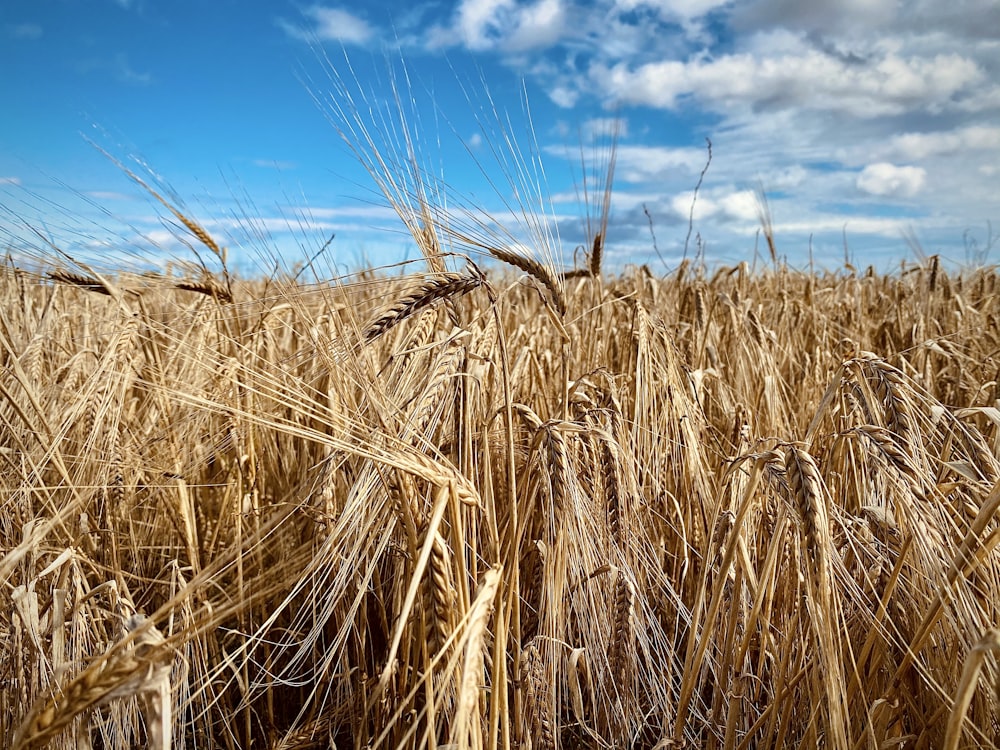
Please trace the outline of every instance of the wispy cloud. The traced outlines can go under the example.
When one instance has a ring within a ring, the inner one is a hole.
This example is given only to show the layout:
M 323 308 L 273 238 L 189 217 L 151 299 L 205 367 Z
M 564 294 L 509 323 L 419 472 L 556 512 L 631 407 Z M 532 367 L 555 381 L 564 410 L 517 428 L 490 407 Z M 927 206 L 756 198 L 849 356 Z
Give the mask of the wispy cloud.
M 27 23 L 9 24 L 3 26 L 7 36 L 15 39 L 34 40 L 41 38 L 43 35 L 43 30 L 42 26 L 36 23 L 25 22 Z
M 689 147 L 674 147 L 622 144 L 618 146 L 617 157 L 616 179 L 626 182 L 635 183 L 656 182 L 671 178 L 676 178 L 678 170 L 683 171 L 685 180 L 697 174 L 705 164 L 706 156 L 704 149 Z
M 0 185 L 9 185 L 18 186 L 22 184 L 21 179 L 17 177 L 13 176 L 0 176 Z
M 349 45 L 363 45 L 373 40 L 376 36 L 376 29 L 364 19 L 342 8 L 314 5 L 306 8 L 302 11 L 305 23 L 299 24 L 283 19 L 278 20 L 279 25 L 290 37 L 311 41 L 334 41 Z
M 266 159 L 254 159 L 251 163 L 255 166 L 262 168 L 278 170 L 279 171 L 290 171 L 296 169 L 298 165 L 296 162 L 284 160 Z
M 116 53 L 113 57 L 100 59 L 89 59 L 78 62 L 77 67 L 81 72 L 86 73 L 100 72 L 109 74 L 118 82 L 130 85 L 144 86 L 152 83 L 153 77 L 151 73 L 136 70 L 125 53 Z
M 124 83 L 136 85 L 147 85 L 151 83 L 153 79 L 151 74 L 147 72 L 140 72 L 133 68 L 129 61 L 127 56 L 123 53 L 119 53 L 115 55 L 111 68 L 117 79 Z
M 392 221 L 398 217 L 394 210 L 387 206 L 367 205 L 357 205 L 355 206 L 329 207 L 300 207 L 292 209 L 295 215 L 318 219 L 329 220 L 346 218 L 357 219 L 380 220 Z
M 100 190 L 88 191 L 84 194 L 90 198 L 100 201 L 128 201 L 133 200 L 133 197 L 120 192 Z

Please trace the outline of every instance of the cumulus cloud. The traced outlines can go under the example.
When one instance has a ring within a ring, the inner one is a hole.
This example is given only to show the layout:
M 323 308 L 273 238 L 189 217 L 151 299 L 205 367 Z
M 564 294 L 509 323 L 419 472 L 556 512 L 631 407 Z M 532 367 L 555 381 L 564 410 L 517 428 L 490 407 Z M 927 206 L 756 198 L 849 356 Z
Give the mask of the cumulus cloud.
M 973 42 L 977 40 L 989 40 L 991 46 L 995 44 L 997 32 L 1000 27 L 1000 5 L 994 0 L 952 0 L 945 2 L 938 0 L 911 0 L 898 4 L 896 21 L 904 28 L 925 34 L 929 28 L 949 36 L 968 39 Z
M 670 196 L 667 202 L 669 211 L 676 219 L 686 221 L 691 217 L 695 222 L 711 218 L 719 222 L 741 224 L 747 228 L 756 228 L 759 224 L 757 196 L 753 190 L 743 189 L 718 188 L 698 193 L 697 198 L 693 190 L 685 190 Z
M 822 2 L 802 2 L 798 0 L 757 0 L 741 5 L 735 10 L 733 20 L 734 26 L 742 31 L 777 26 L 826 34 L 850 32 L 861 29 L 869 30 L 884 27 L 895 21 L 901 5 L 897 0 L 826 0 Z
M 375 37 L 375 29 L 365 20 L 342 8 L 314 5 L 302 10 L 310 23 L 307 27 L 300 26 L 283 19 L 279 20 L 279 25 L 289 36 L 307 40 L 334 41 L 349 45 L 364 45 Z
M 926 170 L 920 167 L 908 166 L 898 166 L 885 162 L 881 162 L 867 165 L 857 177 L 857 189 L 872 195 L 887 197 L 913 197 L 923 189 L 927 177 Z
M 538 0 L 528 3 L 520 3 L 515 0 L 461 0 L 455 11 L 450 25 L 438 25 L 429 32 L 428 45 L 433 48 L 460 45 L 472 51 L 495 51 L 506 54 L 518 53 L 550 46 L 557 42 L 563 34 L 567 25 L 566 9 L 563 0 Z
M 549 46 L 561 36 L 566 23 L 566 15 L 562 0 L 539 0 L 534 3 L 520 8 L 516 20 L 516 24 L 505 42 L 511 50 L 518 51 Z
M 549 97 L 556 105 L 565 109 L 572 109 L 580 99 L 580 92 L 575 88 L 557 85 L 549 89 L 548 93 Z
M 615 199 L 620 221 L 633 221 L 636 233 L 648 232 L 645 204 L 660 219 L 686 227 L 692 188 L 707 160 L 701 137 L 711 137 L 714 159 L 698 198 L 695 219 L 753 233 L 758 225 L 754 194 L 744 187 L 760 183 L 773 195 L 776 216 L 795 219 L 777 227 L 810 235 L 831 229 L 839 235 L 846 216 L 829 207 L 851 205 L 850 231 L 898 237 L 899 219 L 887 219 L 899 199 L 908 200 L 907 223 L 957 215 L 948 232 L 997 218 L 994 182 L 1000 166 L 1000 57 L 997 53 L 1000 4 L 992 0 L 836 0 L 819 3 L 781 0 L 451 0 L 427 9 L 401 44 L 413 51 L 466 50 L 485 69 L 497 62 L 515 69 L 564 111 L 557 116 L 571 124 L 544 130 L 552 139 L 575 144 L 604 133 L 613 113 L 629 117 L 618 148 Z M 340 40 L 358 44 L 386 34 L 345 10 L 315 6 L 306 15 L 317 29 L 337 25 Z M 579 165 L 579 149 L 543 148 Z M 344 23 L 323 25 L 319 7 Z
M 905 160 L 919 160 L 934 156 L 953 154 L 965 150 L 1000 150 L 1000 127 L 981 125 L 971 125 L 948 131 L 910 132 L 892 137 L 887 146 L 887 152 Z
M 700 195 L 695 199 L 694 190 L 682 192 L 671 197 L 670 202 L 670 208 L 675 217 L 686 219 L 691 216 L 695 221 L 704 219 L 717 213 L 719 208 L 715 201 L 706 195 Z
M 758 208 L 758 198 L 753 190 L 741 190 L 727 193 L 717 201 L 722 211 L 728 218 L 750 223 L 755 225 L 759 221 Z
M 471 50 L 482 50 L 491 48 L 501 37 L 509 24 L 512 11 L 517 7 L 513 0 L 465 0 L 459 4 L 455 16 L 454 28 L 458 33 L 456 41 L 460 41 Z
M 816 49 L 797 55 L 760 58 L 747 54 L 731 54 L 712 59 L 668 60 L 631 67 L 625 62 L 609 67 L 597 63 L 591 68 L 590 77 L 613 100 L 674 110 L 689 99 L 696 99 L 710 108 L 723 109 L 738 106 L 800 107 L 841 112 L 856 117 L 871 117 L 902 114 L 914 108 L 935 111 L 951 108 L 956 97 L 973 94 L 985 75 L 976 63 L 958 54 L 940 54 L 930 59 L 904 58 L 892 53 L 867 66 L 855 66 Z

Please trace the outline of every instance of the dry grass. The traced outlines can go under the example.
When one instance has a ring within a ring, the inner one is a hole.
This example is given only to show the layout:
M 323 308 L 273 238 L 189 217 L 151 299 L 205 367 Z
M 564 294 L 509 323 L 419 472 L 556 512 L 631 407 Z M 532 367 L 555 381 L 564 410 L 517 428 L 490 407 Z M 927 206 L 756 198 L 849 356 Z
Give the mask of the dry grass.
M 1000 349 L 1000 297 L 995 269 L 949 272 L 936 258 L 898 273 L 802 273 L 780 264 L 768 224 L 768 269 L 682 267 L 660 279 L 644 268 L 615 277 L 605 273 L 613 151 L 588 202 L 599 213 L 588 221 L 585 268 L 562 269 L 548 222 L 531 205 L 533 190 L 515 190 L 526 243 L 446 200 L 426 178 L 406 123 L 385 119 L 366 129 L 360 115 L 378 113 L 337 79 L 335 117 L 425 255 L 426 269 L 401 278 L 373 271 L 312 286 L 289 276 L 241 281 L 226 269 L 226 252 L 199 224 L 155 195 L 223 268 L 184 276 L 104 274 L 62 263 L 32 274 L 8 262 L 0 270 L 0 607 L 0 733 L 13 747 L 294 748 L 773 748 L 998 747 L 997 632 L 1000 585 L 1000 414 L 996 357 Z M 469 267 L 449 252 L 496 258 L 528 276 L 519 280 Z M 515 182 L 532 182 L 534 159 L 513 153 L 505 164 Z

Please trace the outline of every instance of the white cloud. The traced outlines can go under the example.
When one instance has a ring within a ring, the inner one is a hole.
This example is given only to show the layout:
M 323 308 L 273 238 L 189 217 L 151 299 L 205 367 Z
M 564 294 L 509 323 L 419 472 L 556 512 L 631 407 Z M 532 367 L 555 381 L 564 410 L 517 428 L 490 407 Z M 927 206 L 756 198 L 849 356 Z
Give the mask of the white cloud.
M 1000 85 L 995 85 L 990 87 L 982 87 L 975 95 L 964 98 L 957 104 L 957 109 L 964 112 L 975 113 L 985 112 L 1000 109 Z M 1000 54 L 1000 45 L 998 45 L 996 51 Z
M 514 0 L 463 0 L 456 10 L 454 26 L 460 40 L 471 50 L 484 50 L 492 48 L 509 30 L 512 12 L 517 8 Z
M 756 196 L 753 190 L 734 190 L 727 187 L 700 191 L 696 197 L 693 190 L 681 191 L 670 196 L 667 200 L 667 210 L 677 219 L 686 224 L 692 214 L 693 205 L 693 221 L 699 221 L 710 218 L 720 222 L 744 224 L 746 228 L 754 228 L 759 225 Z
M 556 86 L 551 88 L 548 92 L 550 99 L 558 106 L 565 109 L 569 109 L 574 107 L 580 98 L 580 93 L 577 89 L 564 86 Z
M 21 179 L 17 177 L 11 176 L 5 177 L 0 177 L 0 185 L 11 185 L 18 186 L 22 184 Z
M 880 235 L 888 248 L 904 226 L 953 232 L 960 245 L 962 229 L 996 219 L 996 181 L 1000 168 L 1000 96 L 1000 4 L 995 0 L 846 0 L 589 0 L 463 0 L 414 6 L 410 21 L 394 15 L 390 31 L 367 6 L 336 0 L 305 0 L 298 23 L 280 22 L 290 36 L 372 46 L 392 36 L 408 58 L 428 49 L 451 49 L 450 62 L 472 78 L 480 70 L 498 88 L 514 78 L 495 74 L 498 61 L 526 77 L 532 99 L 537 85 L 562 111 L 545 102 L 534 110 L 540 139 L 571 144 L 569 149 L 539 147 L 576 176 L 580 171 L 580 142 L 602 137 L 614 113 L 629 117 L 618 146 L 613 216 L 618 228 L 648 250 L 649 226 L 643 207 L 650 206 L 661 248 L 684 239 L 694 186 L 707 160 L 703 135 L 713 140 L 713 159 L 695 205 L 696 230 L 719 249 L 735 235 L 752 237 L 759 225 L 753 184 L 767 189 L 781 243 L 791 256 L 795 241 L 803 252 L 810 234 L 833 233 L 835 250 L 846 221 L 850 234 Z M 312 217 L 338 227 L 396 224 L 390 211 L 368 215 L 353 209 L 312 209 Z M 580 198 L 552 164 L 546 166 L 560 212 Z M 512 87 L 495 92 L 498 110 L 510 105 L 517 120 Z M 441 161 L 459 191 L 464 178 L 448 158 Z M 459 98 L 456 132 L 471 132 Z M 515 226 L 518 216 L 506 217 L 502 206 L 489 208 L 498 219 Z M 899 200 L 907 200 L 906 219 L 890 218 Z M 469 149 L 481 148 L 483 134 L 466 137 Z M 419 58 L 411 64 L 417 79 L 423 72 Z M 442 97 L 439 106 L 451 106 L 452 97 Z M 569 123 L 560 133 L 557 118 Z M 735 242 L 734 254 L 748 249 Z M 279 219 L 267 227 L 279 232 Z
M 712 59 L 695 59 L 690 61 L 664 60 L 631 68 L 625 62 L 609 67 L 595 63 L 589 75 L 610 100 L 669 109 L 679 108 L 688 98 L 696 99 L 713 109 L 726 109 L 738 106 L 801 107 L 840 112 L 856 117 L 872 117 L 901 114 L 913 110 L 938 111 L 951 108 L 954 99 L 964 94 L 973 95 L 985 76 L 975 62 L 957 54 L 940 54 L 930 59 L 904 58 L 892 53 L 867 66 L 853 65 L 815 49 L 801 54 L 759 58 L 746 53 L 731 54 Z
M 850 242 L 851 235 L 877 235 L 897 240 L 908 230 L 912 228 L 913 220 L 873 216 L 846 217 L 838 214 L 819 214 L 807 216 L 804 220 L 792 221 L 776 221 L 773 226 L 780 245 L 784 234 L 810 235 L 822 233 L 846 233 Z
M 706 195 L 699 194 L 696 200 L 693 189 L 674 195 L 670 200 L 670 209 L 676 217 L 687 220 L 690 216 L 696 221 L 715 215 L 719 209 L 718 205 Z
M 461 0 L 456 10 L 450 27 L 436 26 L 429 31 L 427 40 L 428 47 L 437 48 L 460 44 L 472 51 L 494 50 L 506 54 L 523 52 L 548 47 L 557 42 L 566 30 L 566 8 L 562 0 L 537 0 L 532 3 L 520 3 L 515 0 Z
M 754 223 L 758 223 L 758 200 L 753 190 L 740 190 L 723 195 L 718 202 L 723 213 L 730 218 Z
M 791 164 L 779 168 L 770 172 L 767 177 L 767 181 L 763 187 L 767 190 L 782 190 L 797 189 L 805 182 L 809 175 L 809 171 L 797 164 Z
M 562 0 L 538 0 L 536 3 L 520 8 L 516 20 L 516 25 L 506 41 L 508 49 L 516 51 L 546 47 L 557 41 L 563 32 L 566 21 L 566 15 Z
M 154 229 L 140 233 L 141 238 L 152 245 L 163 248 L 167 248 L 183 246 L 181 241 L 178 237 L 178 233 L 165 229 Z
M 912 197 L 921 191 L 924 186 L 927 174 L 925 168 L 910 166 L 898 166 L 885 162 L 880 162 L 866 166 L 857 178 L 857 188 L 872 195 L 888 197 Z
M 319 219 L 329 220 L 347 218 L 357 219 L 362 218 L 373 220 L 392 220 L 398 217 L 396 213 L 390 206 L 370 205 L 357 205 L 353 206 L 329 207 L 312 207 L 306 206 L 294 207 L 290 210 L 296 216 L 306 217 L 314 220 Z
M 919 160 L 934 156 L 953 154 L 960 151 L 975 150 L 1000 150 L 1000 127 L 979 125 L 971 125 L 949 131 L 904 133 L 893 137 L 886 148 L 887 152 L 903 160 Z
M 302 12 L 311 20 L 311 25 L 306 29 L 284 20 L 280 20 L 279 24 L 288 35 L 305 40 L 334 41 L 346 44 L 363 45 L 374 38 L 375 30 L 367 21 L 341 8 L 314 5 L 307 8 Z
M 617 151 L 616 179 L 625 182 L 639 183 L 644 182 L 653 182 L 673 177 L 681 170 L 687 178 L 690 174 L 696 174 L 703 168 L 706 158 L 705 150 L 685 147 L 681 148 L 620 144 Z

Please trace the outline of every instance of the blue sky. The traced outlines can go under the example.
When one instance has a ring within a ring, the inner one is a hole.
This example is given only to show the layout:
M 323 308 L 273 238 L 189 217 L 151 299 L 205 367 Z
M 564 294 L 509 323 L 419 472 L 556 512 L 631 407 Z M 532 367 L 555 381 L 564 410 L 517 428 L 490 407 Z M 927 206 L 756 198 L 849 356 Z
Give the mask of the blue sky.
M 888 267 L 914 255 L 913 238 L 924 250 L 963 264 L 990 245 L 990 221 L 1000 234 L 1000 5 L 994 0 L 734 0 L 445 0 L 359 4 L 162 0 L 4 0 L 0 12 L 0 240 L 9 247 L 44 247 L 36 231 L 77 257 L 111 261 L 123 256 L 160 260 L 183 255 L 183 237 L 162 208 L 115 165 L 117 159 L 177 202 L 230 248 L 230 257 L 251 269 L 312 255 L 334 235 L 327 254 L 342 269 L 416 258 L 416 247 L 338 131 L 353 123 L 350 103 L 382 153 L 405 159 L 405 132 L 434 203 L 457 225 L 573 263 L 574 249 L 586 239 L 579 194 L 586 168 L 591 192 L 608 158 L 611 131 L 617 131 L 617 169 L 606 244 L 610 261 L 664 270 L 700 250 L 709 263 L 736 263 L 762 253 L 755 187 L 766 192 L 779 252 L 795 265 L 838 268 L 847 253 L 854 265 Z M 693 208 L 692 195 L 707 158 L 706 137 L 712 141 L 712 160 Z M 401 124 L 394 89 L 406 116 Z

